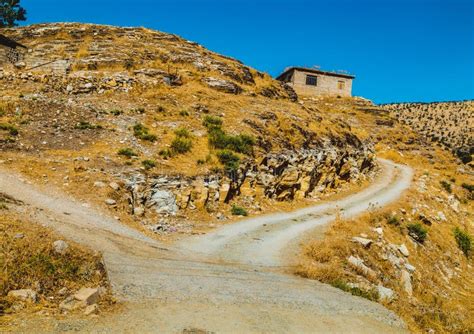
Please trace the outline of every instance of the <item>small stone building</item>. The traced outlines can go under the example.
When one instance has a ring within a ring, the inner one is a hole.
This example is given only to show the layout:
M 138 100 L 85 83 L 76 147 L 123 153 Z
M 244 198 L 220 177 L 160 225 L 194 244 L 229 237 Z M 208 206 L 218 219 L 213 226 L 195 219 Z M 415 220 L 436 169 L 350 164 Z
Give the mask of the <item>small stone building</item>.
M 5 36 L 0 34 L 0 68 L 11 65 L 17 64 L 23 61 L 27 52 L 27 47 Z
M 322 71 L 317 69 L 298 67 L 290 67 L 277 77 L 277 79 L 286 83 L 294 89 L 298 95 L 315 96 L 327 95 L 334 96 L 348 97 L 352 96 L 352 80 L 356 77 L 352 75 L 335 72 Z

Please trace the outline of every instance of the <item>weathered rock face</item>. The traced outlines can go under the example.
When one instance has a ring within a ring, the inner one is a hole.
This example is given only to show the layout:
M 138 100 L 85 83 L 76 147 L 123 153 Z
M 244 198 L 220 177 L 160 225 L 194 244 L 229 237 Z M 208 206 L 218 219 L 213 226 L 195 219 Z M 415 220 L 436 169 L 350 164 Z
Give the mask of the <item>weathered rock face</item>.
M 336 188 L 344 182 L 349 182 L 364 178 L 375 169 L 375 157 L 370 148 L 363 146 L 357 149 L 352 147 L 338 148 L 331 146 L 314 149 L 282 152 L 278 154 L 272 153 L 265 156 L 258 162 L 248 159 L 243 163 L 237 172 L 231 175 L 216 174 L 192 178 L 176 176 L 161 176 L 147 179 L 144 175 L 138 174 L 131 175 L 127 183 L 128 199 L 132 214 L 142 215 L 146 209 L 154 209 L 157 213 L 165 215 L 174 215 L 181 209 L 205 209 L 210 212 L 216 211 L 220 203 L 228 202 L 240 196 L 254 198 L 258 196 L 263 196 L 280 201 L 286 201 L 305 198 L 314 198 L 328 189 Z

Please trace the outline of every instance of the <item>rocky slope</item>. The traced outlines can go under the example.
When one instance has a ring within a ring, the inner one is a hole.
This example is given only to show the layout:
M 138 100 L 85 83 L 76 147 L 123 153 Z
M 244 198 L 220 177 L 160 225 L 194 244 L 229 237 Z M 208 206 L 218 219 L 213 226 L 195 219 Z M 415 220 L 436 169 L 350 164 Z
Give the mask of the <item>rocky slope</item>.
M 1 103 L 0 128 L 2 160 L 41 182 L 56 184 L 86 200 L 95 200 L 124 221 L 144 230 L 163 234 L 175 231 L 191 232 L 196 220 L 227 219 L 233 214 L 244 214 L 279 208 L 296 199 L 317 199 L 324 193 L 364 180 L 376 169 L 371 143 L 361 141 L 345 121 L 329 120 L 317 111 L 296 102 L 297 96 L 290 88 L 235 60 L 211 52 L 199 45 L 176 36 L 146 29 L 74 24 L 49 24 L 1 30 L 4 34 L 26 45 L 29 50 L 17 64 L 4 64 L 0 74 Z
M 466 101 L 423 103 L 398 103 L 381 105 L 382 108 L 388 111 L 401 122 L 409 126 L 415 131 L 429 138 L 431 141 L 439 143 L 457 155 L 465 163 L 471 162 L 474 151 L 474 101 L 468 100 Z

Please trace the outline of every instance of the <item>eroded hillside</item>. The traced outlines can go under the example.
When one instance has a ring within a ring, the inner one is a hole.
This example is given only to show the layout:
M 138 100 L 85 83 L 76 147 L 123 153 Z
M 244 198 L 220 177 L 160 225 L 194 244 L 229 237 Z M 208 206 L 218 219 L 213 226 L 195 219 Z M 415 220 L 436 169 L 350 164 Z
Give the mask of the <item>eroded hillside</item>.
M 190 233 L 196 229 L 196 221 L 227 220 L 236 216 L 283 208 L 293 199 L 318 198 L 321 194 L 364 179 L 376 168 L 371 143 L 361 141 L 346 122 L 328 118 L 317 111 L 298 103 L 293 91 L 267 75 L 245 66 L 237 61 L 211 52 L 197 44 L 172 35 L 146 29 L 72 24 L 51 24 L 2 30 L 6 35 L 29 47 L 23 62 L 4 68 L 0 75 L 2 140 L 2 161 L 41 183 L 56 185 L 84 200 L 97 202 L 123 221 L 143 230 L 164 234 L 176 232 Z

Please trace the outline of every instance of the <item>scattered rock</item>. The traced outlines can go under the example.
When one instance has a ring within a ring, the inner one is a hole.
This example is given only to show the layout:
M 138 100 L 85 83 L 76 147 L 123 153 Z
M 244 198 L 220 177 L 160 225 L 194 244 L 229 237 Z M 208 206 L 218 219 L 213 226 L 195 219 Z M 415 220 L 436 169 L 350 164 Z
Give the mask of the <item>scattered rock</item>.
M 407 257 L 409 256 L 409 252 L 405 244 L 400 244 L 402 245 L 398 246 L 398 249 L 403 256 Z
M 115 182 L 111 182 L 110 184 L 109 182 L 109 185 L 112 189 L 116 191 L 120 189 L 120 185 L 119 184 Z
M 99 297 L 99 289 L 97 288 L 81 288 L 79 291 L 74 294 L 74 299 L 78 300 L 79 301 L 84 302 L 85 305 L 90 305 L 96 303 Z
M 164 190 L 157 190 L 152 196 L 150 202 L 151 205 L 154 205 L 157 213 L 165 213 L 173 215 L 177 213 L 178 209 L 175 196 L 172 192 Z
M 412 296 L 413 290 L 412 288 L 411 277 L 408 271 L 404 270 L 402 270 L 401 275 L 400 282 L 405 293 L 409 295 L 410 296 Z
M 203 79 L 204 84 L 205 83 L 211 88 L 228 93 L 235 94 L 240 94 L 243 90 L 241 87 L 234 83 L 230 81 L 219 79 L 212 77 L 208 77 Z
M 348 263 L 354 268 L 366 276 L 375 278 L 376 276 L 376 272 L 371 269 L 364 264 L 363 260 L 357 257 L 355 257 L 351 255 L 348 259 Z
M 354 237 L 353 236 L 352 241 L 360 244 L 367 248 L 371 245 L 373 241 L 372 240 L 360 237 Z
M 95 183 L 94 181 L 94 187 L 101 188 L 105 187 L 106 185 L 105 183 L 100 181 L 96 181 Z
M 113 199 L 109 199 L 111 198 L 107 199 L 106 198 L 105 203 L 108 205 L 116 205 L 117 202 Z
M 20 239 L 24 238 L 24 234 L 22 233 L 18 233 L 14 235 L 14 239 Z
M 19 300 L 25 301 L 36 302 L 37 300 L 37 294 L 34 290 L 30 289 L 20 289 L 18 290 L 12 290 L 8 292 L 8 296 Z
M 55 252 L 62 255 L 66 254 L 69 247 L 68 243 L 62 240 L 57 240 L 53 242 L 53 247 Z
M 376 227 L 378 228 L 374 228 L 374 230 L 381 238 L 383 235 L 383 228 L 381 227 Z
M 439 221 L 447 221 L 447 219 L 444 213 L 440 211 L 436 213 L 438 214 L 437 215 L 436 219 Z
M 84 311 L 84 315 L 88 316 L 89 315 L 97 313 L 98 309 L 98 305 L 96 304 L 91 304 L 86 307 Z
M 393 300 L 394 296 L 395 295 L 393 290 L 389 288 L 387 288 L 381 285 L 378 285 L 376 288 L 379 295 L 379 297 L 380 301 L 384 301 L 389 302 Z
M 404 265 L 407 270 L 411 273 L 415 272 L 416 268 L 412 265 L 408 263 L 404 263 L 406 264 Z

